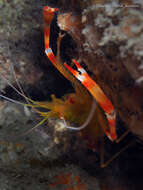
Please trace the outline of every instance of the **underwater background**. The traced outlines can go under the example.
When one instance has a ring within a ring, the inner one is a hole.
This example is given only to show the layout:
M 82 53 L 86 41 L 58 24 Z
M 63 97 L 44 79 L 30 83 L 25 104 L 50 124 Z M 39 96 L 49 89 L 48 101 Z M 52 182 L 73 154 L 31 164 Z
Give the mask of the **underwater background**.
M 90 130 L 89 128 L 83 132 L 66 129 L 64 121 L 57 117 L 49 117 L 45 123 L 34 129 L 33 128 L 41 121 L 41 117 L 29 107 L 7 101 L 1 98 L 0 101 L 0 189 L 11 190 L 15 189 L 40 190 L 106 190 L 129 190 L 142 189 L 143 185 L 143 166 L 142 162 L 143 158 L 143 152 L 142 139 L 131 133 L 119 144 L 114 144 L 105 136 L 105 160 L 109 158 L 128 144 L 132 144 L 105 168 L 100 168 L 100 148 L 98 142 L 93 143 L 94 138 L 100 130 Z M 47 5 L 53 7 L 58 7 L 61 11 L 70 12 L 74 9 L 81 14 L 80 8 L 87 1 L 71 1 L 71 6 L 68 6 L 69 2 L 64 0 L 59 1 L 19 0 L 0 0 L 0 93 L 19 102 L 25 102 L 24 98 L 11 88 L 7 80 L 18 89 L 13 70 L 26 95 L 35 101 L 45 101 L 52 102 L 51 96 L 53 93 L 58 100 L 66 101 L 69 94 L 75 93 L 74 86 L 66 79 L 54 67 L 45 55 L 44 43 L 43 20 L 43 7 Z M 129 50 L 141 63 L 143 54 L 141 48 L 143 40 L 142 32 L 143 28 L 142 1 L 136 1 L 141 6 L 138 11 L 130 9 L 127 20 L 130 20 L 131 16 L 137 15 L 138 19 L 136 25 L 135 37 L 130 33 L 127 28 L 124 28 L 127 35 L 118 37 L 122 25 L 125 21 L 119 22 L 121 18 L 119 7 L 110 1 L 88 1 L 92 4 L 101 3 L 107 3 L 115 8 L 105 10 L 105 18 L 100 12 L 94 22 L 99 28 L 99 34 L 106 26 L 108 29 L 99 41 L 103 46 L 98 53 L 105 53 L 110 60 L 113 56 L 124 56 Z M 79 54 L 78 50 L 79 46 L 75 42 L 76 40 L 67 32 L 60 50 L 62 60 L 69 62 L 75 56 Z M 56 41 L 60 29 L 58 25 L 55 17 L 52 23 L 52 32 L 51 37 L 53 41 L 51 45 L 56 55 Z M 120 135 L 126 130 L 126 124 L 117 116 L 117 130 Z M 91 104 L 91 96 L 86 95 L 84 106 L 89 112 L 88 105 L 88 100 Z M 89 7 L 84 7 L 84 17 L 90 11 Z M 109 27 L 111 20 L 111 16 L 115 23 L 116 29 L 113 26 Z M 138 72 L 133 79 L 141 81 Z M 74 124 L 75 126 L 82 117 L 79 116 Z M 91 47 L 84 44 L 88 52 Z M 79 100 L 84 98 L 79 92 Z M 92 128 L 99 123 L 93 122 Z M 126 86 L 128 82 L 128 75 L 125 81 Z M 121 47 L 119 55 L 117 47 Z M 116 46 L 114 46 L 113 40 L 116 40 Z M 119 4 L 124 2 L 117 1 Z M 126 41 L 125 45 L 122 39 Z M 132 83 L 132 79 L 128 84 Z M 91 9 L 91 12 L 96 10 Z M 69 105 L 65 103 L 65 106 Z

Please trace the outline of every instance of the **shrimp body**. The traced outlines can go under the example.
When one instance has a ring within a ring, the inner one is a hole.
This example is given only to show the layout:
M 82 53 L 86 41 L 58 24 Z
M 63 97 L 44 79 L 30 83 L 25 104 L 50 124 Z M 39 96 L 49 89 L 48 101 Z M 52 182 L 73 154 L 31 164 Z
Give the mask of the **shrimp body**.
M 57 44 L 57 54 L 56 58 L 51 48 L 50 47 L 50 24 L 54 16 L 54 13 L 59 10 L 57 9 L 51 8 L 46 6 L 44 9 L 44 28 L 45 48 L 45 52 L 49 59 L 56 68 L 69 80 L 76 86 L 80 85 L 79 82 L 79 80 L 82 84 L 90 93 L 96 100 L 97 102 L 104 111 L 108 121 L 109 126 L 109 130 L 105 130 L 107 128 L 104 128 L 104 133 L 108 136 L 109 139 L 113 141 L 117 139 L 116 130 L 116 113 L 113 106 L 111 102 L 104 93 L 97 83 L 93 80 L 90 77 L 87 73 L 80 65 L 76 60 L 73 60 L 73 61 L 76 66 L 78 70 L 79 71 L 77 71 L 72 68 L 67 64 L 66 63 L 62 64 L 60 58 L 59 52 L 60 42 L 62 38 L 62 35 L 59 36 Z

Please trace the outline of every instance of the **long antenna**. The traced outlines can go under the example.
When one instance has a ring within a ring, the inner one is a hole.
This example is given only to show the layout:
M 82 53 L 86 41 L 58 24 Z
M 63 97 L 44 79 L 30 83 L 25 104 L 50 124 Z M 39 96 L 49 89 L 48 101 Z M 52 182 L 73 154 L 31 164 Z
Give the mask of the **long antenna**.
M 16 75 L 13 64 L 14 63 L 16 62 L 14 58 L 14 56 L 12 56 L 11 52 L 9 50 L 9 45 L 8 40 L 9 42 L 7 27 L 6 21 L 5 23 L 5 30 L 6 40 L 6 44 L 8 52 L 8 56 L 10 57 L 12 61 L 10 62 L 11 70 L 17 85 L 20 91 L 19 91 L 11 84 L 10 83 L 4 76 L 3 79 L 5 79 L 10 86 L 19 94 L 22 95 L 26 100 L 28 104 L 29 102 L 27 97 L 26 99 L 26 96 L 20 84 L 20 83 L 17 78 Z M 3 13 L 4 15 L 4 10 Z
M 19 104 L 24 106 L 24 104 L 20 102 L 7 97 L 1 94 L 0 93 L 0 97 L 5 99 L 13 103 Z
M 24 97 L 26 100 L 26 96 L 19 91 L 18 92 L 17 88 L 16 88 L 9 82 L 10 81 L 6 79 L 3 75 L 3 74 L 0 73 L 0 77 L 7 82 L 8 85 L 20 95 Z

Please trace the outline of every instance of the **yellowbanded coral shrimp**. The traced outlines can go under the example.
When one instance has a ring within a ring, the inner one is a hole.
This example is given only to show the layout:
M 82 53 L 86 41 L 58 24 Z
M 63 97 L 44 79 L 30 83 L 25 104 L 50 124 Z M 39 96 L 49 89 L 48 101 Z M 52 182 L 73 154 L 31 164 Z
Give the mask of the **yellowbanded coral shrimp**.
M 91 138 L 95 139 L 99 138 L 100 139 L 105 135 L 112 141 L 120 142 L 128 133 L 130 131 L 126 131 L 118 140 L 116 132 L 116 112 L 113 105 L 106 95 L 105 95 L 103 91 L 99 86 L 87 73 L 75 59 L 72 60 L 77 69 L 77 70 L 74 69 L 66 63 L 62 64 L 60 56 L 60 46 L 63 36 L 60 32 L 57 42 L 57 55 L 55 56 L 50 46 L 50 28 L 51 22 L 54 17 L 55 13 L 59 10 L 46 6 L 43 11 L 44 13 L 44 28 L 45 48 L 45 52 L 49 59 L 52 63 L 64 77 L 68 79 L 73 85 L 75 89 L 75 94 L 64 97 L 64 101 L 62 101 L 53 96 L 53 101 L 51 105 L 52 110 L 60 108 L 60 113 L 58 109 L 55 114 L 58 114 L 61 119 L 63 119 L 67 128 L 75 130 L 79 130 L 83 129 L 87 131 Z M 127 144 L 122 150 L 118 152 L 105 163 L 104 162 L 104 149 L 101 153 L 101 167 L 105 167 L 123 151 L 131 144 Z M 80 126 L 76 128 L 67 125 L 66 121 L 70 121 L 77 122 Z M 56 106 L 53 105 L 54 102 L 60 104 Z M 87 119 L 82 120 L 82 116 Z M 83 114 L 85 110 L 86 115 Z
M 95 141 L 99 139 L 105 135 L 112 141 L 116 140 L 117 138 L 115 122 L 116 122 L 116 113 L 113 106 L 111 102 L 104 93 L 98 85 L 90 77 L 84 69 L 80 65 L 77 61 L 73 59 L 72 62 L 76 65 L 77 69 L 76 71 L 66 63 L 62 63 L 60 55 L 60 48 L 63 35 L 60 33 L 57 40 L 57 55 L 55 56 L 50 46 L 50 33 L 51 23 L 53 19 L 55 14 L 59 10 L 56 8 L 51 8 L 47 6 L 43 8 L 44 16 L 44 30 L 45 48 L 45 52 L 49 59 L 52 63 L 62 75 L 72 83 L 76 93 L 71 93 L 66 95 L 60 99 L 53 95 L 51 96 L 52 100 L 51 102 L 46 101 L 42 102 L 34 101 L 26 96 L 18 82 L 17 82 L 19 89 L 18 91 L 3 75 L 1 75 L 4 80 L 19 94 L 27 101 L 26 105 L 1 95 L 0 96 L 6 99 L 15 103 L 19 103 L 25 106 L 30 107 L 43 118 L 33 129 L 39 126 L 45 122 L 49 118 L 59 118 L 63 120 L 65 125 L 65 128 L 79 131 L 82 130 L 82 135 L 88 133 L 91 141 Z M 101 166 L 104 167 L 108 165 L 112 160 L 118 156 L 118 154 L 116 154 L 104 164 L 104 156 L 101 151 Z M 39 110 L 42 108 L 47 110 L 44 112 Z M 70 124 L 74 123 L 74 127 Z M 76 128 L 75 126 L 80 126 Z M 31 131 L 29 129 L 28 133 Z
M 54 14 L 57 10 L 58 9 L 52 9 L 47 6 L 47 7 L 44 8 L 44 26 L 45 46 L 45 52 L 48 57 L 53 64 L 66 78 L 72 82 L 76 80 L 76 78 L 85 86 L 96 100 L 103 110 L 104 110 L 108 120 L 110 129 L 110 132 L 106 131 L 105 132 L 105 133 L 110 139 L 114 141 L 117 138 L 116 131 L 115 123 L 116 115 L 114 108 L 112 104 L 101 89 L 89 76 L 86 72 L 79 64 L 77 61 L 73 60 L 78 69 L 78 71 L 74 70 L 69 66 L 65 63 L 65 68 L 62 64 L 58 64 L 60 61 L 60 56 L 58 53 L 56 59 L 50 47 L 50 40 L 49 36 L 50 32 L 50 28 L 51 20 L 48 18 L 53 18 Z M 73 75 L 69 75 L 68 71 L 69 71 L 76 77 L 75 78 L 71 76 Z M 58 45 L 59 46 L 61 38 L 59 36 Z M 80 75 L 79 73 L 80 71 Z

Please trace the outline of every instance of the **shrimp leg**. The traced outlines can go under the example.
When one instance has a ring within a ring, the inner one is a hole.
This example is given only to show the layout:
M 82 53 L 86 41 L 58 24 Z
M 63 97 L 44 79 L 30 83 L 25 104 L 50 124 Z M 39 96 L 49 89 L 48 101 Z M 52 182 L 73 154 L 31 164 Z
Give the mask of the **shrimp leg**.
M 133 141 L 129 143 L 122 148 L 121 149 L 121 150 L 117 152 L 113 155 L 112 155 L 110 159 L 109 157 L 109 159 L 105 161 L 104 158 L 104 138 L 101 143 L 101 148 L 100 159 L 101 157 L 100 162 L 101 168 L 105 168 L 106 167 L 115 159 L 123 152 L 131 146 L 137 142 Z
M 110 132 L 109 132 L 106 130 L 104 131 L 106 135 L 107 135 L 109 139 L 113 141 L 116 140 L 117 136 L 116 131 L 116 113 L 113 106 L 111 102 L 107 97 L 102 90 L 97 84 L 96 82 L 91 79 L 87 73 L 80 65 L 76 60 L 73 60 L 78 70 L 79 71 L 77 71 L 72 68 L 67 64 L 66 63 L 64 64 L 67 69 L 87 88 L 91 94 L 96 100 L 97 102 L 101 107 L 104 111 L 108 121 L 110 129 Z
M 54 17 L 55 12 L 59 10 L 57 9 L 48 7 L 47 5 L 46 8 L 45 6 L 43 10 L 44 22 L 44 34 L 45 48 L 45 52 L 47 56 L 52 63 L 58 70 L 63 76 L 69 80 L 74 84 L 76 83 L 77 85 L 77 79 L 65 68 L 63 63 L 61 62 L 60 55 L 60 44 L 62 39 L 64 35 L 63 36 L 60 32 L 57 40 L 57 55 L 55 56 L 51 48 L 50 47 L 50 26 L 51 22 Z
M 57 11 L 59 10 L 55 8 L 51 8 L 47 6 L 45 6 L 43 10 L 44 22 L 44 36 L 45 48 L 45 52 L 51 62 L 54 64 L 56 60 L 56 58 L 52 51 L 52 49 L 50 47 L 50 26 L 51 22 L 53 19 L 56 11 Z

